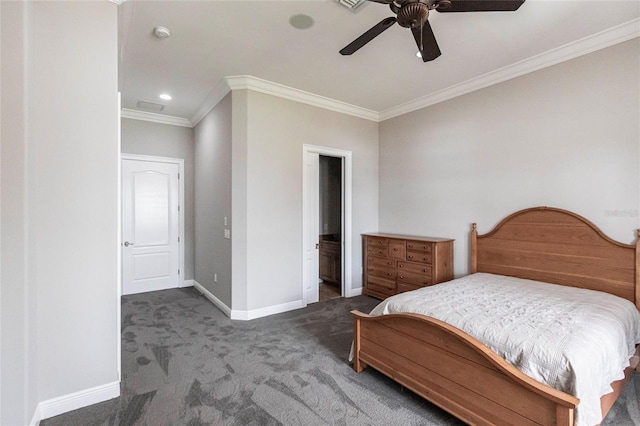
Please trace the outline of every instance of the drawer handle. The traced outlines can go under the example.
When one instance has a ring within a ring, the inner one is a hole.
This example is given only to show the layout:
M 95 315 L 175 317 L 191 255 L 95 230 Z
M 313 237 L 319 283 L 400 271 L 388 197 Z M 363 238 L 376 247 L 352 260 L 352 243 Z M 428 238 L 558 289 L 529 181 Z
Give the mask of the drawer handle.
M 411 255 L 406 256 L 410 259 L 414 259 L 412 258 L 415 256 Z
M 405 266 L 403 264 L 399 264 L 398 266 L 399 268 L 403 268 Z
M 387 276 L 391 277 L 393 274 L 391 273 L 387 273 Z
M 388 265 L 392 265 L 392 262 L 387 262 Z
M 397 252 L 399 250 L 396 248 L 392 249 Z
M 408 244 L 408 246 L 407 244 L 408 248 L 413 248 L 413 244 Z
M 400 275 L 399 279 L 400 277 L 400 279 L 404 279 L 404 276 Z

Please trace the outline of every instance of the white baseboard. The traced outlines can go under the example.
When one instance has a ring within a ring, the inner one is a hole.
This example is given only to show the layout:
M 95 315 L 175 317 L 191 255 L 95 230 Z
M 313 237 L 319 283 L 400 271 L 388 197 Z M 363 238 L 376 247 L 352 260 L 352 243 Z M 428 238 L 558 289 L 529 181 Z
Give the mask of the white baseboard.
M 192 280 L 184 280 L 182 286 L 179 288 L 192 287 L 194 286 L 194 280 L 190 279 Z
M 80 391 L 65 395 L 41 402 L 37 406 L 31 422 L 31 426 L 37 426 L 41 420 L 45 419 L 94 404 L 106 401 L 120 396 L 120 383 L 118 381 Z
M 199 291 L 211 302 L 223 312 L 226 316 L 231 317 L 231 309 L 225 304 L 221 301 L 203 286 L 195 280 L 193 280 L 193 286 Z
M 31 426 L 38 426 L 42 418 L 39 405 L 37 406 L 31 420 L 30 425 Z
M 233 310 L 226 305 L 197 281 L 193 280 L 193 285 L 199 291 L 210 301 L 232 320 L 250 320 L 285 312 L 301 308 L 305 306 L 301 300 L 286 303 L 278 305 L 270 306 L 254 310 L 248 311 Z
M 278 305 L 270 306 L 249 311 L 231 310 L 231 319 L 238 320 L 250 320 L 298 309 L 305 307 L 302 300 L 298 300 L 296 301 L 290 302 Z

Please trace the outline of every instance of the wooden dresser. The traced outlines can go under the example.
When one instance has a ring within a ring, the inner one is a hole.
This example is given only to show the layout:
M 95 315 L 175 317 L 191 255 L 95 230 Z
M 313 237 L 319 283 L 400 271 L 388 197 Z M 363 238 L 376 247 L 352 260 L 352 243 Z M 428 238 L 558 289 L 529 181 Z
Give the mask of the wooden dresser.
M 413 290 L 453 279 L 453 239 L 436 238 L 378 233 L 363 234 L 363 253 L 364 265 L 363 294 L 382 299 L 395 294 Z

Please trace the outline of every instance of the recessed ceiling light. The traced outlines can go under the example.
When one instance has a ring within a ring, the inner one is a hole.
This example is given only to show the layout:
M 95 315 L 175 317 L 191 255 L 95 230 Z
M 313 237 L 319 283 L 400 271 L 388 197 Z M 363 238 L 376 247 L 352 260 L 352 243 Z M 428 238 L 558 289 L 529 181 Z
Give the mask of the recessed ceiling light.
M 310 28 L 314 25 L 314 21 L 312 17 L 308 15 L 304 14 L 297 14 L 291 16 L 289 20 L 290 25 L 295 28 L 303 30 Z
M 158 96 L 160 97 L 160 98 L 164 100 L 171 100 L 172 98 L 173 97 L 167 94 L 162 94 Z

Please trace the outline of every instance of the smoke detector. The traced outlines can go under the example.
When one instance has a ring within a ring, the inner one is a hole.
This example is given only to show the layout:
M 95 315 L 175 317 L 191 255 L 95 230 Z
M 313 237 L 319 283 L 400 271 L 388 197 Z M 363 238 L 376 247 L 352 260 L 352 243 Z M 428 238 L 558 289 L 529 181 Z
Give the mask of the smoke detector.
M 170 38 L 171 32 L 168 28 L 160 26 L 156 26 L 153 31 L 153 33 L 157 38 L 162 39 Z

